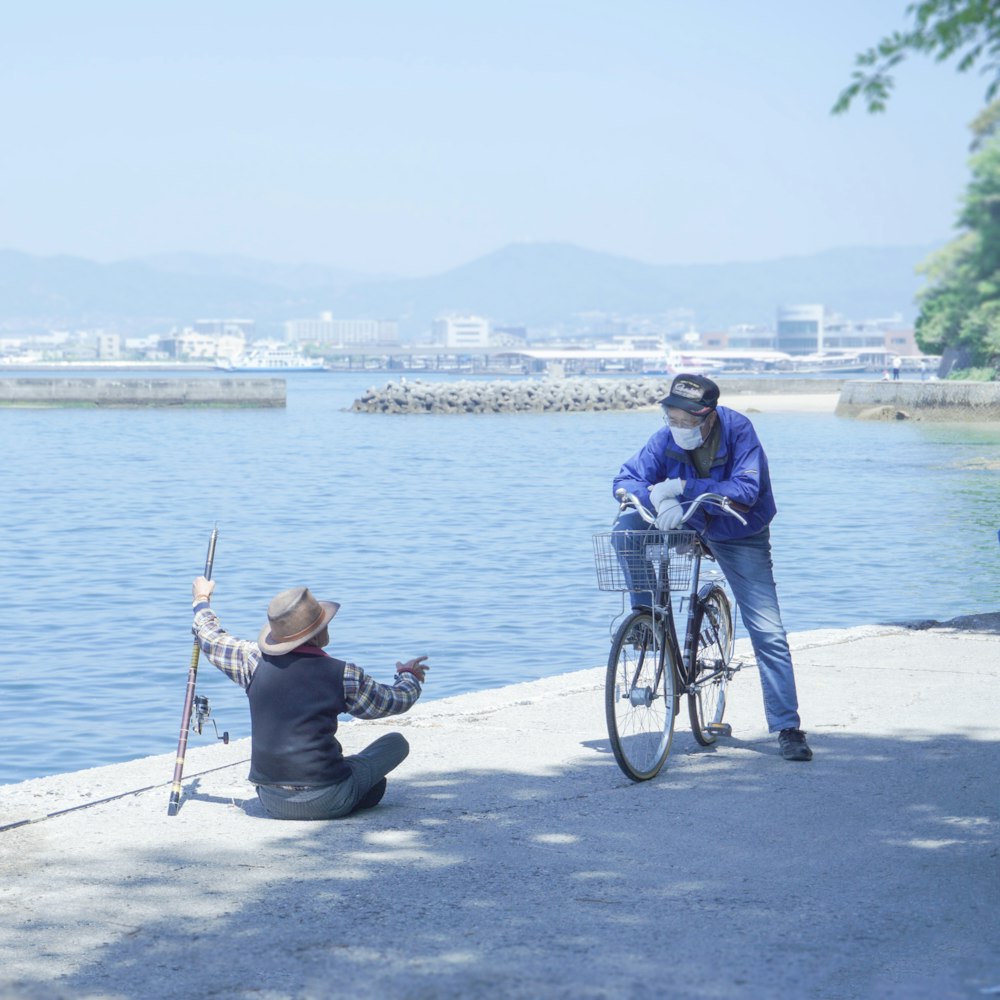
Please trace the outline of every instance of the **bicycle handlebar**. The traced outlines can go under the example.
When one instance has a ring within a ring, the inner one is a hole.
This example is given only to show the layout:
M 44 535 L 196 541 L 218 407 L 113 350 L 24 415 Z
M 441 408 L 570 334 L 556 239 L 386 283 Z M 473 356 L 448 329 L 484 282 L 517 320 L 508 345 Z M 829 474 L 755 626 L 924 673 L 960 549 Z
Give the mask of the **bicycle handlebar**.
M 706 492 L 691 501 L 679 524 L 684 525 L 693 515 L 702 504 L 710 504 L 723 512 L 736 518 L 744 525 L 748 524 L 746 519 L 734 509 L 732 500 L 719 493 Z M 630 507 L 634 508 L 648 524 L 655 524 L 656 516 L 649 511 L 635 495 L 628 492 L 622 487 L 617 490 L 615 495 L 620 504 L 620 510 L 624 511 Z

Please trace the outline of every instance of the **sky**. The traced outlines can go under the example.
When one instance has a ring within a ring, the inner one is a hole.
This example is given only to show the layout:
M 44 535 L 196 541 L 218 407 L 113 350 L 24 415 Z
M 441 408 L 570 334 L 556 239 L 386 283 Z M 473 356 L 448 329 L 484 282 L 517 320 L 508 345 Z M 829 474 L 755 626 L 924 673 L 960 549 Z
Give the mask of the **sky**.
M 983 105 L 988 80 L 918 56 L 901 65 L 887 114 L 832 116 L 829 109 L 850 78 L 855 54 L 906 23 L 905 0 L 359 0 L 120 0 L 38 0 L 6 6 L 0 18 L 0 247 L 43 256 L 68 254 L 105 262 L 171 252 L 234 254 L 283 263 L 317 262 L 361 274 L 415 276 L 439 273 L 519 241 L 563 242 L 656 264 L 766 260 L 849 246 L 930 245 L 949 240 L 968 175 L 969 123 Z

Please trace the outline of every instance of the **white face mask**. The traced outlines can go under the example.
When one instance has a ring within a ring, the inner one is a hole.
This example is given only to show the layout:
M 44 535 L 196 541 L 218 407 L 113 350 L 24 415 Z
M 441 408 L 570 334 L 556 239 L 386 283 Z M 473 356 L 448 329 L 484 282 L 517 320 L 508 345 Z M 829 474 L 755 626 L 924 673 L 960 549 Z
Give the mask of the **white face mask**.
M 685 428 L 671 427 L 670 429 L 674 440 L 683 450 L 693 450 L 701 446 L 702 442 L 702 438 L 701 425 L 691 428 Z

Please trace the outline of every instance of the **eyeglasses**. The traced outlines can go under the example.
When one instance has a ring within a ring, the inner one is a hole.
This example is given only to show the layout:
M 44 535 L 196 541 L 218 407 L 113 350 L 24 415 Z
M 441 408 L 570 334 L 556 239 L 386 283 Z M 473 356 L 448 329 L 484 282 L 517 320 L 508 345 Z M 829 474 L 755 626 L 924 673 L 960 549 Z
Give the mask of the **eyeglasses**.
M 705 422 L 707 416 L 699 418 L 696 417 L 676 408 L 672 408 L 664 407 L 662 416 L 665 423 L 672 427 L 680 429 L 691 429 L 699 427 Z

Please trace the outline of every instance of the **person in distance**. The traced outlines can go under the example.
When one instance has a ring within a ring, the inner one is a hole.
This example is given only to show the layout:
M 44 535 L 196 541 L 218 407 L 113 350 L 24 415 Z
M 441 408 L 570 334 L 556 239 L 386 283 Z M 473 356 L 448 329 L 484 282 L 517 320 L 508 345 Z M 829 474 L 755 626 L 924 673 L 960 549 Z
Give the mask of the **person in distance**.
M 285 820 L 332 820 L 378 804 L 386 790 L 386 776 L 406 758 L 410 746 L 400 733 L 385 734 L 356 755 L 345 756 L 336 737 L 338 716 L 344 712 L 366 720 L 404 713 L 418 700 L 428 668 L 425 655 L 397 664 L 393 685 L 378 684 L 354 664 L 329 656 L 324 650 L 330 640 L 328 625 L 341 606 L 335 602 L 317 600 L 305 586 L 283 590 L 272 599 L 267 610 L 268 622 L 255 642 L 237 639 L 225 632 L 209 603 L 216 584 L 200 575 L 192 581 L 193 632 L 206 659 L 246 690 L 251 712 L 251 766 L 249 776 L 268 815 Z
M 660 401 L 665 425 L 635 454 L 623 464 L 613 484 L 613 493 L 622 487 L 657 512 L 656 526 L 663 531 L 677 528 L 684 513 L 683 504 L 708 491 L 723 494 L 736 503 L 748 522 L 745 526 L 735 518 L 699 509 L 686 525 L 701 532 L 732 589 L 757 660 L 768 730 L 778 733 L 780 753 L 788 761 L 810 761 L 813 755 L 801 728 L 793 665 L 781 617 L 773 574 L 769 526 L 776 512 L 765 452 L 748 417 L 718 404 L 720 389 L 709 377 L 682 373 L 673 380 L 670 393 Z M 641 530 L 649 527 L 636 510 L 621 512 L 613 530 Z M 633 594 L 633 602 L 643 603 L 643 594 Z

